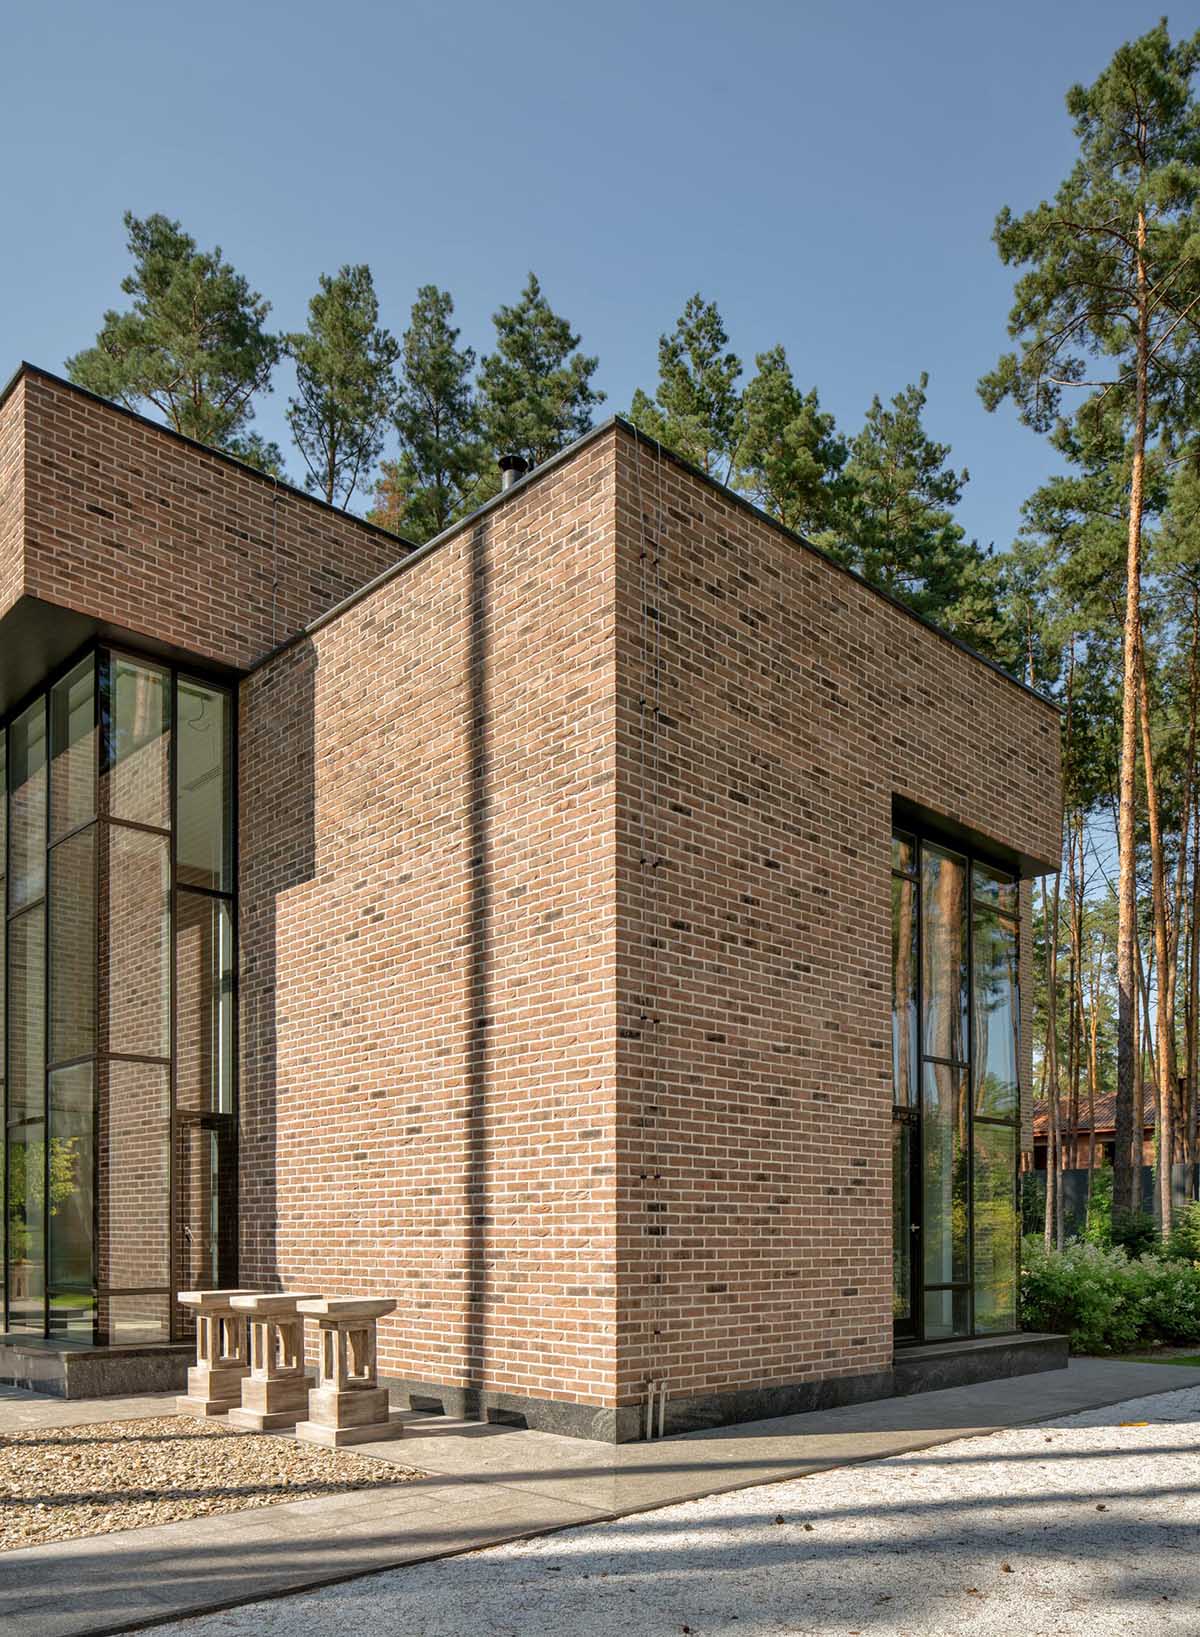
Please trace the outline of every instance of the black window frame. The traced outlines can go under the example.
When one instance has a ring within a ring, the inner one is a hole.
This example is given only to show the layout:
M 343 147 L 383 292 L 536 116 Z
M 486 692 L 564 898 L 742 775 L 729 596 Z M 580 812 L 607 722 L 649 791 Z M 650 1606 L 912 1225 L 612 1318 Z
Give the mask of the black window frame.
M 908 879 L 915 887 L 916 963 L 914 978 L 917 1012 L 916 1102 L 904 1105 L 895 1100 L 895 1064 L 892 1071 L 892 1111 L 893 1141 L 897 1123 L 908 1124 L 911 1133 L 910 1192 L 915 1207 L 917 1247 L 910 1252 L 910 1322 L 894 1324 L 895 1346 L 956 1344 L 1020 1333 L 1020 1140 L 1023 1081 L 1021 969 L 1022 928 L 1020 877 L 1015 868 L 992 853 L 906 816 L 897 815 L 891 829 L 889 880 Z M 923 1131 L 926 1063 L 946 1065 L 965 1073 L 968 1120 L 967 1160 L 968 1168 L 967 1279 L 940 1283 L 924 1282 L 924 1214 Z M 927 845 L 962 860 L 966 871 L 967 1060 L 945 1058 L 925 1052 L 923 852 Z M 975 970 L 976 909 L 985 906 L 1012 928 L 1016 950 L 1016 982 L 1014 992 L 1016 1103 L 1011 1119 L 976 1114 L 977 1036 Z M 1015 1281 L 1013 1330 L 1003 1331 L 977 1327 L 976 1226 L 976 1124 L 1014 1132 L 1013 1188 Z M 945 1290 L 966 1292 L 969 1320 L 965 1335 L 926 1339 L 925 1294 Z M 976 866 L 1005 877 L 1016 889 L 1013 909 L 982 903 L 976 893 Z M 901 867 L 896 861 L 896 841 L 907 842 L 911 848 L 910 868 Z
M 0 905 L 4 933 L 0 996 L 4 1061 L 0 1062 L 0 1166 L 3 1172 L 3 1215 L 0 1219 L 0 1312 L 4 1333 L 35 1340 L 40 1333 L 31 1327 L 12 1333 L 9 1243 L 9 1132 L 14 1123 L 9 1111 L 12 962 L 9 947 L 11 926 L 23 913 L 39 908 L 44 940 L 42 1090 L 43 1166 L 42 1339 L 62 1335 L 52 1322 L 53 1294 L 79 1293 L 92 1295 L 92 1344 L 105 1346 L 111 1339 L 100 1319 L 108 1298 L 162 1296 L 168 1300 L 166 1341 L 177 1341 L 190 1332 L 190 1315 L 180 1311 L 177 1299 L 181 1285 L 179 1185 L 182 1133 L 189 1127 L 216 1133 L 228 1168 L 220 1196 L 228 1211 L 215 1252 L 219 1264 L 211 1282 L 218 1286 L 237 1283 L 238 1141 L 240 1098 L 240 1034 L 238 888 L 238 759 L 236 679 L 227 671 L 142 650 L 132 643 L 91 639 L 0 716 L 4 774 L 0 797 L 5 806 L 5 847 Z M 137 1286 L 101 1284 L 99 1277 L 100 1150 L 99 1129 L 102 1060 L 166 1067 L 169 1087 L 167 1219 L 163 1226 L 167 1245 L 168 1282 Z M 167 837 L 169 862 L 167 983 L 168 1057 L 109 1051 L 102 1012 L 100 926 L 106 826 Z M 230 944 L 230 1084 L 228 1109 L 179 1110 L 178 1101 L 177 934 L 181 894 L 222 902 L 228 909 Z M 191 682 L 227 695 L 225 754 L 229 813 L 229 882 L 227 891 L 178 880 L 178 701 L 180 684 Z M 169 677 L 167 829 L 103 813 L 103 777 L 110 764 L 111 662 L 115 657 L 155 668 Z M 60 1061 L 52 1059 L 51 1012 L 54 976 L 50 916 L 53 852 L 88 829 L 93 830 L 94 910 L 96 921 L 92 968 L 94 1027 L 91 1052 Z M 87 1288 L 51 1281 L 50 1138 L 51 1078 L 56 1072 L 88 1062 L 92 1067 L 92 1206 L 91 1283 Z M 92 661 L 95 795 L 92 817 L 53 835 L 52 697 L 55 689 L 88 660 Z M 43 840 L 45 871 L 40 894 L 15 908 L 12 904 L 11 834 L 13 777 L 10 735 L 13 724 L 40 701 L 44 712 L 46 743 L 46 795 Z

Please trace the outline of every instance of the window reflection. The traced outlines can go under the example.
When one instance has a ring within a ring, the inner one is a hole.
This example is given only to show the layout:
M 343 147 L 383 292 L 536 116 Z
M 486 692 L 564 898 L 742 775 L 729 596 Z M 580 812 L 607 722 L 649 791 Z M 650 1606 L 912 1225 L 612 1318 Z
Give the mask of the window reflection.
M 974 1104 L 977 1115 L 1014 1119 L 1018 1113 L 1018 1017 L 1017 926 L 992 910 L 976 904 L 974 912 L 973 954 L 974 958 Z
M 229 775 L 229 695 L 191 680 L 181 679 L 178 687 L 177 866 L 180 884 L 220 891 L 231 891 L 231 781 Z
M 47 778 L 46 712 L 44 700 L 40 700 L 14 721 L 9 734 L 10 823 L 9 850 L 9 913 L 19 909 L 41 897 L 44 891 L 46 854 Z
M 966 871 L 964 859 L 927 844 L 921 845 L 923 922 L 922 967 L 925 1055 L 965 1063 L 967 1052 L 967 1014 Z

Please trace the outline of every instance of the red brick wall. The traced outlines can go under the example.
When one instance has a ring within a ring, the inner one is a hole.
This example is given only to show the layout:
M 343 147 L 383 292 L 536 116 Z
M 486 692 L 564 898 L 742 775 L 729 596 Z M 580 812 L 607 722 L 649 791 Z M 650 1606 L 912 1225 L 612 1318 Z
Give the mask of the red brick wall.
M 1058 714 L 694 475 L 621 432 L 618 440 L 619 1184 L 619 1399 L 635 1403 L 648 1375 L 666 1375 L 672 1397 L 761 1387 L 885 1369 L 891 1357 L 889 839 L 894 795 L 1035 857 L 1057 857 Z
M 30 370 L 17 385 L 0 414 L 0 484 L 12 459 L 10 421 L 23 418 L 25 593 L 233 667 L 246 666 L 406 553 L 404 543 L 168 432 L 39 372 Z M 15 546 L 0 533 L 0 614 L 19 585 Z
M 615 867 L 614 434 L 604 435 L 250 677 L 241 692 L 241 1281 L 396 1296 L 400 1310 L 381 1327 L 381 1369 L 397 1376 L 606 1405 L 615 1395 Z
M 381 1337 L 385 1373 L 603 1406 L 637 1403 L 647 1374 L 666 1374 L 674 1397 L 872 1372 L 891 1362 L 889 851 L 894 796 L 1036 858 L 1056 854 L 1057 714 L 685 470 L 612 429 L 255 674 L 242 688 L 242 1279 L 398 1295 L 401 1308 Z
M 0 406 L 0 617 L 4 614 L 23 592 L 24 562 L 22 548 L 22 512 L 24 497 L 24 380 L 18 380 L 7 398 Z

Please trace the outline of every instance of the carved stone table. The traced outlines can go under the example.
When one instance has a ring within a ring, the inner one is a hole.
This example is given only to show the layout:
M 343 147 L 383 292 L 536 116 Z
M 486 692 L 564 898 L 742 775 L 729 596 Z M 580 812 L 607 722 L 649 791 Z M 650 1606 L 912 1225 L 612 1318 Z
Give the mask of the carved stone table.
M 309 1418 L 295 1427 L 298 1439 L 335 1447 L 399 1436 L 404 1429 L 400 1418 L 390 1416 L 387 1389 L 378 1385 L 376 1362 L 376 1330 L 378 1318 L 395 1310 L 394 1300 L 345 1297 L 299 1301 L 298 1312 L 316 1319 L 319 1327 L 319 1384 L 309 1392 Z
M 249 1371 L 246 1316 L 232 1307 L 233 1298 L 254 1294 L 244 1290 L 181 1291 L 178 1296 L 179 1303 L 193 1310 L 196 1318 L 196 1364 L 187 1371 L 187 1395 L 176 1398 L 177 1412 L 204 1417 L 224 1414 L 240 1403 L 241 1383 Z
M 308 1389 L 313 1378 L 304 1365 L 304 1317 L 297 1312 L 298 1302 L 320 1299 L 311 1292 L 236 1294 L 230 1300 L 235 1311 L 245 1314 L 249 1327 L 249 1374 L 241 1378 L 241 1404 L 229 1411 L 229 1423 L 253 1431 L 266 1431 L 294 1425 L 306 1412 Z

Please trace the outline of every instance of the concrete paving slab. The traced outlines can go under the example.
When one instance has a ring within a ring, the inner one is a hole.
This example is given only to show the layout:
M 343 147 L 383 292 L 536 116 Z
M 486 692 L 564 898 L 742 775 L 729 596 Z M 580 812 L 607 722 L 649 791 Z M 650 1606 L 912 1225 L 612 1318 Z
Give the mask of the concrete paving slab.
M 616 1447 L 524 1430 L 410 1414 L 405 1438 L 359 1447 L 360 1454 L 420 1468 L 427 1476 L 393 1490 L 290 1502 L 249 1513 L 223 1514 L 0 1555 L 0 1630 L 12 1637 L 94 1637 L 344 1580 L 362 1574 L 712 1495 L 882 1458 L 1200 1383 L 1200 1368 L 1078 1359 L 1066 1370 Z M 31 1394 L 0 1399 L 0 1427 L 59 1426 L 163 1412 L 163 1400 L 44 1402 Z

